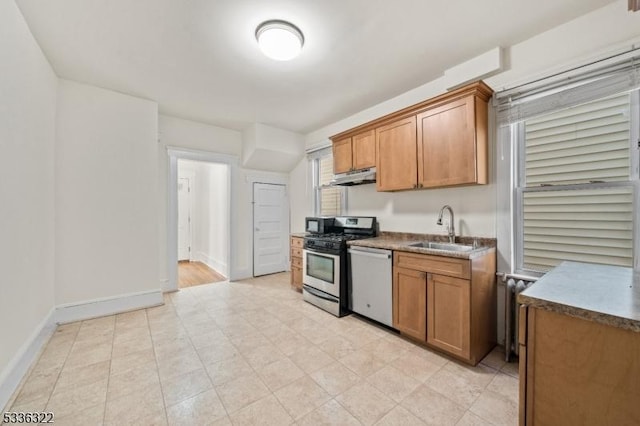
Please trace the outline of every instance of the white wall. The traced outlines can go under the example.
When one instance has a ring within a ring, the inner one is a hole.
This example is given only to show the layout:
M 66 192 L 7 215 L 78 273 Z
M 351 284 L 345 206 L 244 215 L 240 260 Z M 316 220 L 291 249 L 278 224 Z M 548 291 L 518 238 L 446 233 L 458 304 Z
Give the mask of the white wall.
M 312 192 L 311 183 L 308 178 L 309 173 L 308 166 L 308 162 L 305 158 L 299 162 L 297 166 L 290 172 L 289 177 L 290 199 L 290 228 L 291 232 L 304 232 L 305 223 L 304 218 L 308 216 L 312 216 Z
M 56 199 L 56 304 L 67 304 L 159 289 L 157 248 L 158 244 L 157 211 L 157 105 L 153 102 L 61 79 L 58 92 L 56 142 L 56 173 L 55 177 Z
M 0 272 L 0 337 L 0 412 L 13 388 L 7 382 L 8 377 L 45 321 L 54 307 L 54 140 L 57 77 L 30 32 L 13 0 L 0 1 L 0 162 Z
M 304 155 L 304 139 L 302 135 L 292 132 L 259 123 L 255 123 L 243 130 L 242 166 L 249 169 L 255 169 L 276 172 L 289 172 L 299 161 Z

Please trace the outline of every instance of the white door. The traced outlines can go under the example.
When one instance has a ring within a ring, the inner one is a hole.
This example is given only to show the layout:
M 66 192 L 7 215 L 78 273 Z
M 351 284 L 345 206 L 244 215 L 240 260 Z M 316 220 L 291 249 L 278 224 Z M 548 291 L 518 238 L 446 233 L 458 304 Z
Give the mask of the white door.
M 254 231 L 253 235 L 254 255 L 254 276 L 257 276 L 279 272 L 286 270 L 286 266 L 288 251 L 288 204 L 284 185 L 274 184 L 254 183 L 253 197 L 254 213 Z
M 187 178 L 179 178 L 178 181 L 178 260 L 190 260 L 191 233 L 190 224 L 190 180 Z

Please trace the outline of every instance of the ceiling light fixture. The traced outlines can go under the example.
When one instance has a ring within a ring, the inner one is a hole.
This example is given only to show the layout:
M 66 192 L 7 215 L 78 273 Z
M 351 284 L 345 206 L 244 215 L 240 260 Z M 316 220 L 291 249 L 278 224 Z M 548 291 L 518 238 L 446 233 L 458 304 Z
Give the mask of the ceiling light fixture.
M 286 21 L 280 20 L 270 20 L 262 23 L 256 28 L 255 37 L 262 52 L 268 57 L 275 60 L 284 61 L 291 60 L 300 54 L 304 41 L 304 37 L 301 31 L 294 25 Z

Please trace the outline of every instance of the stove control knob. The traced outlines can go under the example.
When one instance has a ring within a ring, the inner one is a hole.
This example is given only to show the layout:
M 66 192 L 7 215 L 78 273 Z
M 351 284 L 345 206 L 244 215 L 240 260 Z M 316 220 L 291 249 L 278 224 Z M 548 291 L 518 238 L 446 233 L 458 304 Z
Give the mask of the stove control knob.
M 331 242 L 326 242 L 325 245 L 325 247 L 330 248 L 332 244 Z

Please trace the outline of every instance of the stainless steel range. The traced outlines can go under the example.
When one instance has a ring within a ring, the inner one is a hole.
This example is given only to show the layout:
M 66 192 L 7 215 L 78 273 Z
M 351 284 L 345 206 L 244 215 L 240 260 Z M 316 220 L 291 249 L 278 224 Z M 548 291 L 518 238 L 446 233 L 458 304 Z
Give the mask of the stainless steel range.
M 303 299 L 339 317 L 349 314 L 348 285 L 349 277 L 346 242 L 350 240 L 375 237 L 376 233 L 376 217 L 367 217 L 342 216 L 334 218 L 333 226 L 324 229 L 324 233 L 311 233 L 304 238 L 303 255 Z

